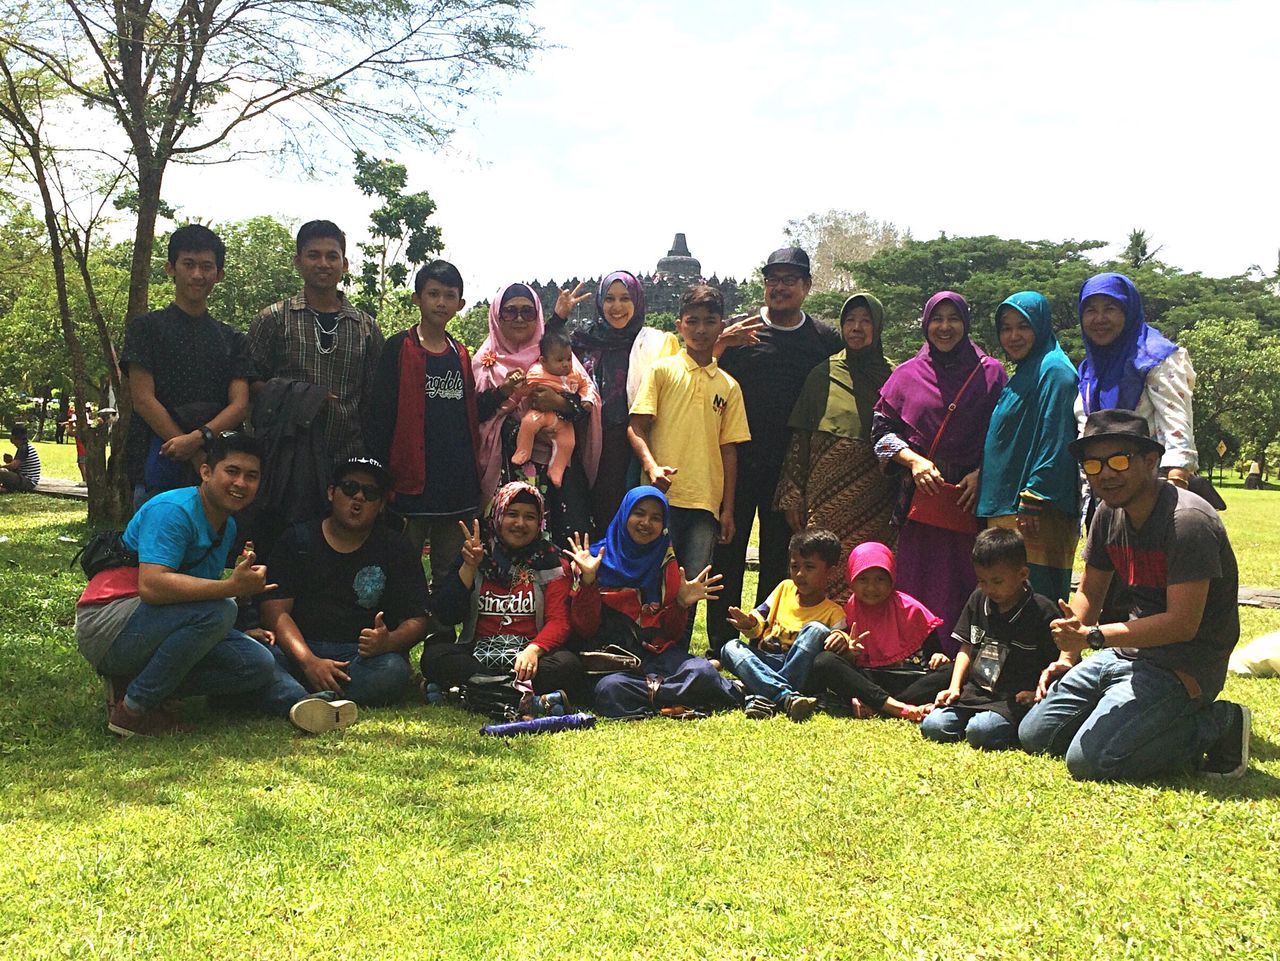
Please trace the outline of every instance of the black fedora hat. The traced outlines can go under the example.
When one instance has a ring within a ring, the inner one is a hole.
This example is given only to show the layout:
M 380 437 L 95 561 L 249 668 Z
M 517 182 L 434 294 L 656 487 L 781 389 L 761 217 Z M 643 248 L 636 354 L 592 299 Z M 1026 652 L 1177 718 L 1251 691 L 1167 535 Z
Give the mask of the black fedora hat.
M 1123 440 L 1132 444 L 1135 448 L 1134 453 L 1156 452 L 1163 453 L 1166 448 L 1152 437 L 1146 419 L 1129 410 L 1108 409 L 1094 412 L 1088 416 L 1081 437 L 1068 444 L 1069 452 L 1078 460 L 1083 458 L 1085 445 L 1092 440 Z

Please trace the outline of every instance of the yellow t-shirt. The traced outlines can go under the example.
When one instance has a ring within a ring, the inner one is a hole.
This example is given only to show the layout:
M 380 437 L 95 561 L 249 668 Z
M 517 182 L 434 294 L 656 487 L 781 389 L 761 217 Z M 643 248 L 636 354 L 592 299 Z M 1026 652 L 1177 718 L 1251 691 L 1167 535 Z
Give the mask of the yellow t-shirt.
M 787 578 L 781 582 L 761 605 L 753 613 L 763 622 L 760 632 L 750 638 L 760 649 L 768 651 L 785 651 L 793 645 L 802 628 L 810 622 L 817 621 L 833 629 L 843 629 L 847 626 L 843 607 L 826 597 L 817 604 L 807 607 L 800 606 L 798 592 L 793 581 Z
M 654 415 L 650 437 L 650 449 L 657 463 L 678 468 L 667 495 L 670 506 L 690 509 L 705 509 L 718 516 L 723 495 L 724 475 L 719 446 L 751 440 L 739 384 L 713 361 L 702 368 L 682 349 L 677 355 L 657 361 L 646 374 L 631 408 L 631 413 Z

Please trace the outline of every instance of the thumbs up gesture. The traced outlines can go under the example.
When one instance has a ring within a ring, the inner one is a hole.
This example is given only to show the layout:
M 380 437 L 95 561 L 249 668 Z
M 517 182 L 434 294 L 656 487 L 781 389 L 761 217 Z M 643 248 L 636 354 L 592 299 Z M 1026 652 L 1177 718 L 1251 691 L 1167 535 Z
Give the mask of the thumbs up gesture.
M 1064 600 L 1059 600 L 1058 604 L 1063 617 L 1050 622 L 1050 628 L 1054 642 L 1059 649 L 1065 653 L 1077 654 L 1083 650 L 1086 645 L 1088 630 L 1082 623 L 1071 607 Z
M 384 621 L 384 613 L 380 611 L 375 615 L 373 628 L 366 628 L 361 631 L 358 641 L 358 652 L 363 657 L 371 657 L 391 651 L 390 632 Z

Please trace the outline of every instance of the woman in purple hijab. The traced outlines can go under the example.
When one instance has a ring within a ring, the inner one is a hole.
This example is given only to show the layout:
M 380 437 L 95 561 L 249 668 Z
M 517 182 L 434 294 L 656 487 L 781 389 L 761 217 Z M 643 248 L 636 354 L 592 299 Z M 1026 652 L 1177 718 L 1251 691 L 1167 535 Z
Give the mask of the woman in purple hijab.
M 916 491 L 936 492 L 944 481 L 962 488 L 961 506 L 972 512 L 976 504 L 983 448 L 993 409 L 1009 378 L 1003 366 L 969 340 L 970 308 L 961 294 L 942 290 L 931 297 L 925 305 L 921 320 L 925 343 L 915 356 L 898 367 L 885 382 L 874 413 L 871 433 L 876 455 L 886 470 L 900 474 L 900 495 L 893 523 L 900 528 L 897 545 L 898 588 L 917 598 L 945 621 L 940 632 L 945 652 L 952 656 L 959 645 L 951 636 L 955 622 L 976 585 L 971 556 L 975 536 L 911 521 L 906 517 Z M 956 406 L 930 459 L 929 452 L 952 404 Z

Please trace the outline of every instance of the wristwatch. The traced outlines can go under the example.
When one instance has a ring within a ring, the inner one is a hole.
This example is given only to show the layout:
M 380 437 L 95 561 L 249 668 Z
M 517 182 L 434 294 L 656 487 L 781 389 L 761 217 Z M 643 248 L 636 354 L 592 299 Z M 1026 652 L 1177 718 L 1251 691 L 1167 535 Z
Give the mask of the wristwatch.
M 1087 631 L 1086 638 L 1086 646 L 1092 649 L 1102 649 L 1106 647 L 1106 639 L 1100 627 L 1094 626 Z
M 202 445 L 207 451 L 211 446 L 215 436 L 211 429 L 207 425 L 202 427 L 199 429 L 202 439 Z

